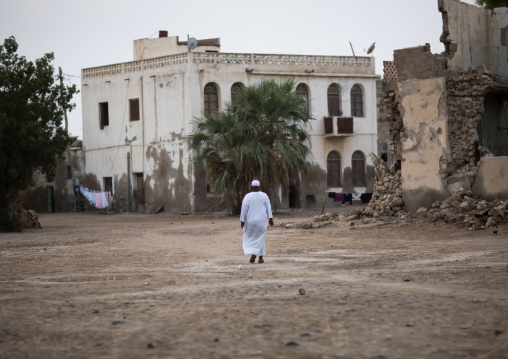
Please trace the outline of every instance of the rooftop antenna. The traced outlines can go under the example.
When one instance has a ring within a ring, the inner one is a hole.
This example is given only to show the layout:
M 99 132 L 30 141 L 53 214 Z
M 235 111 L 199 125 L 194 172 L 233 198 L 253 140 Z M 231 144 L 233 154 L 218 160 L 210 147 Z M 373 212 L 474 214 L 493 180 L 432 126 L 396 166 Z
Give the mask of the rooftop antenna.
M 353 53 L 353 56 L 356 57 L 355 53 L 354 52 L 353 45 L 352 47 L 351 41 L 349 41 L 351 49 Z
M 188 43 L 187 43 L 189 51 L 191 51 L 197 47 L 198 43 L 198 41 L 194 38 L 192 37 L 188 39 Z

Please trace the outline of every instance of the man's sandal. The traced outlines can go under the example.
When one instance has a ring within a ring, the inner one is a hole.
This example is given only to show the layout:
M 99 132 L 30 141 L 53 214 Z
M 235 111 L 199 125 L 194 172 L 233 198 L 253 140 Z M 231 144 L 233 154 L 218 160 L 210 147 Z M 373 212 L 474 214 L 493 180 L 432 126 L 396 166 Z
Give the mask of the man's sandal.
M 251 255 L 250 262 L 251 263 L 255 263 L 256 255 Z
M 260 256 L 258 262 L 259 263 L 264 263 L 264 260 L 262 256 Z

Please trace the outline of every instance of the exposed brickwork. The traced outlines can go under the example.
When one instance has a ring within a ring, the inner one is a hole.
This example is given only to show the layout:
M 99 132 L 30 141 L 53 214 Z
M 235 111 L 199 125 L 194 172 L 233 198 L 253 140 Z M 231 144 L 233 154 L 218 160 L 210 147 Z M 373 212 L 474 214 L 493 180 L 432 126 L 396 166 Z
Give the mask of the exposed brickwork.
M 476 175 L 475 146 L 475 141 L 479 141 L 479 136 L 477 130 L 478 124 L 481 120 L 484 109 L 484 96 L 486 88 L 492 86 L 501 80 L 498 77 L 486 71 L 484 65 L 466 72 L 460 73 L 447 77 L 446 82 L 447 90 L 448 123 L 449 137 L 450 157 L 447 162 L 442 164 L 441 173 L 444 178 L 451 178 L 464 173 L 468 173 L 472 176 Z

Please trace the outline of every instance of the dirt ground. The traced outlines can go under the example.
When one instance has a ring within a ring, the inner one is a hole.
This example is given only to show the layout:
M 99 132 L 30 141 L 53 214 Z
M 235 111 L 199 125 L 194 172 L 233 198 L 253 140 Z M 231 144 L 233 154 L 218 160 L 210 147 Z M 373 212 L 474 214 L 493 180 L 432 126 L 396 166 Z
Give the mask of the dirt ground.
M 499 226 L 497 235 L 492 230 L 468 231 L 458 226 L 426 222 L 402 223 L 378 221 L 350 226 L 345 222 L 336 222 L 319 229 L 301 229 L 276 226 L 268 229 L 265 264 L 249 264 L 242 250 L 242 232 L 237 217 L 167 214 L 146 215 L 125 213 L 110 215 L 83 212 L 40 215 L 42 229 L 25 230 L 21 233 L 0 233 L 0 358 L 384 358 L 508 358 L 508 225 Z M 275 224 L 310 222 L 317 212 L 291 211 L 275 214 Z

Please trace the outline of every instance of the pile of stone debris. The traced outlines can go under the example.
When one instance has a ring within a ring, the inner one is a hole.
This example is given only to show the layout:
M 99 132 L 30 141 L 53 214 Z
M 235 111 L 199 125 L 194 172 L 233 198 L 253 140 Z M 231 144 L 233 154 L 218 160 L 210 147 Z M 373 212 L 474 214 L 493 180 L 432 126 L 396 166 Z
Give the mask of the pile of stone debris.
M 477 230 L 496 226 L 498 224 L 508 220 L 508 200 L 496 200 L 489 202 L 483 199 L 473 197 L 472 191 L 467 191 L 450 197 L 442 202 L 436 202 L 429 208 L 421 208 L 416 211 L 415 216 L 421 218 L 426 218 L 433 221 L 443 221 L 446 223 L 456 223 L 467 226 L 470 230 Z
M 376 181 L 374 185 L 372 198 L 368 205 L 364 210 L 362 214 L 368 217 L 393 216 L 398 216 L 402 209 L 404 203 L 402 199 L 401 176 L 401 170 L 393 171 L 386 165 L 382 159 L 370 153 L 370 157 L 374 164 Z
M 18 210 L 18 217 L 21 223 L 21 227 L 24 228 L 42 228 L 40 223 L 38 214 L 35 211 L 22 209 L 22 211 Z
M 39 221 L 39 216 L 35 211 L 24 208 L 21 198 L 18 194 L 14 199 L 12 204 L 14 208 L 17 213 L 22 228 L 42 228 L 42 227 Z

